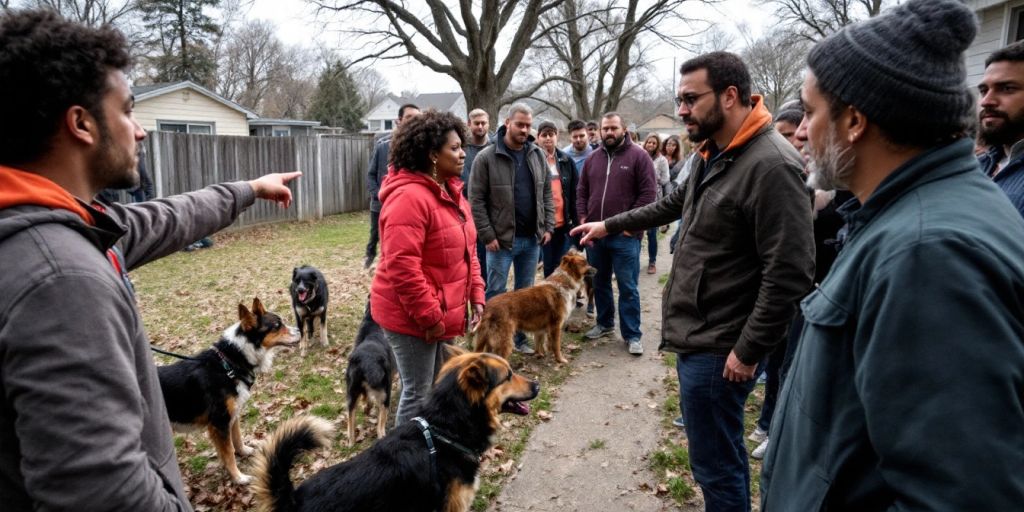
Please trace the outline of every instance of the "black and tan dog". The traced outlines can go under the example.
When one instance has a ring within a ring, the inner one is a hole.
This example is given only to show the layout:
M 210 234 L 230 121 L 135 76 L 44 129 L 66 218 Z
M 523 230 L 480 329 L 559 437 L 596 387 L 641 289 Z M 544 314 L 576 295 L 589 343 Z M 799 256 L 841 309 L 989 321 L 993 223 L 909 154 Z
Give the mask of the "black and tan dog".
M 269 372 L 275 349 L 282 346 L 294 346 L 299 339 L 297 330 L 286 325 L 278 315 L 266 311 L 258 298 L 253 301 L 251 311 L 243 304 L 238 305 L 239 322 L 229 327 L 212 347 L 188 359 L 171 365 L 158 367 L 158 374 L 169 417 L 175 430 L 182 431 L 205 427 L 221 461 L 235 483 L 243 484 L 251 482 L 251 477 L 240 472 L 235 461 L 235 454 L 248 455 L 253 451 L 242 442 L 239 420 L 258 372 Z
M 419 417 L 398 426 L 364 452 L 347 461 L 320 471 L 295 489 L 288 474 L 294 460 L 301 452 L 329 444 L 330 426 L 325 420 L 306 416 L 287 421 L 271 435 L 254 460 L 254 492 L 261 511 L 342 511 L 460 512 L 468 510 L 475 494 L 481 454 L 490 448 L 492 437 L 500 427 L 499 414 L 503 412 L 524 415 L 530 411 L 525 402 L 538 396 L 539 384 L 513 372 L 507 361 L 491 354 L 464 352 L 449 359 L 442 368 L 434 387 L 420 411 Z
M 300 356 L 305 356 L 309 340 L 313 338 L 314 332 L 314 320 L 318 320 L 320 335 L 320 345 L 326 347 L 328 343 L 326 325 L 329 296 L 327 283 L 322 273 L 313 266 L 304 265 L 293 269 L 293 275 L 291 284 L 289 288 L 297 326 L 301 334 L 300 345 Z
M 381 327 L 373 320 L 369 301 L 367 301 L 364 314 L 345 373 L 347 387 L 348 409 L 348 446 L 353 446 L 355 439 L 355 411 L 358 401 L 362 397 L 366 401 L 365 414 L 369 415 L 371 403 L 376 405 L 378 411 L 377 430 L 378 439 L 384 437 L 386 431 L 394 373 L 396 365 L 394 355 Z
M 481 320 L 474 330 L 475 350 L 491 352 L 505 358 L 509 357 L 513 349 L 513 336 L 516 331 L 533 333 L 536 341 L 535 346 L 537 356 L 542 358 L 548 348 L 559 363 L 568 362 L 561 352 L 561 332 L 564 324 L 574 309 L 577 293 L 584 285 L 585 276 L 594 272 L 584 255 L 572 249 L 562 259 L 558 268 L 549 276 L 534 286 L 502 294 L 494 297 L 487 302 Z

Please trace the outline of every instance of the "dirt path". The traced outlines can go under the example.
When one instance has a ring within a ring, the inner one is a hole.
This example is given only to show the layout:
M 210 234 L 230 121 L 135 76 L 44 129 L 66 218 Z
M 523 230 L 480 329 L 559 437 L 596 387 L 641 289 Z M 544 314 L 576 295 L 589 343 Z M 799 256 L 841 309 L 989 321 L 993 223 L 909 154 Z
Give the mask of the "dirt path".
M 663 379 L 667 374 L 674 378 L 674 371 L 663 364 L 657 349 L 660 339 L 661 276 L 667 273 L 671 261 L 667 240 L 659 240 L 659 273 L 646 275 L 646 247 L 642 249 L 640 284 L 644 354 L 639 357 L 629 356 L 618 333 L 595 342 L 584 340 L 582 352 L 571 361 L 575 372 L 560 388 L 552 412 L 552 419 L 538 426 L 528 442 L 516 476 L 505 485 L 492 510 L 506 512 L 526 510 L 561 512 L 584 511 L 647 511 L 680 510 L 670 502 L 655 495 L 656 477 L 649 467 L 648 455 L 657 449 L 662 429 L 662 405 L 667 397 Z

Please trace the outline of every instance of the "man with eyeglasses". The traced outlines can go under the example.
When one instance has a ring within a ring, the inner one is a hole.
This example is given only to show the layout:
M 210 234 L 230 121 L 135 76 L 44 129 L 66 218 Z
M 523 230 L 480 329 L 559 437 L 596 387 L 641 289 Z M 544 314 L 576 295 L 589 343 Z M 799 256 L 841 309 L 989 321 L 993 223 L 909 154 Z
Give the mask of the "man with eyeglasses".
M 700 156 L 687 182 L 659 202 L 574 229 L 573 234 L 583 233 L 582 242 L 624 231 L 638 232 L 675 221 L 684 211 L 679 245 L 665 289 L 661 350 L 676 353 L 682 406 L 694 477 L 703 492 L 707 511 L 750 511 L 750 478 L 744 439 L 743 408 L 763 359 L 783 340 L 799 299 L 811 289 L 814 261 L 810 200 L 802 182 L 802 157 L 774 128 L 772 118 L 759 95 L 751 95 L 750 73 L 737 55 L 715 51 L 687 61 L 680 68 L 681 78 L 676 103 L 690 140 L 697 143 Z

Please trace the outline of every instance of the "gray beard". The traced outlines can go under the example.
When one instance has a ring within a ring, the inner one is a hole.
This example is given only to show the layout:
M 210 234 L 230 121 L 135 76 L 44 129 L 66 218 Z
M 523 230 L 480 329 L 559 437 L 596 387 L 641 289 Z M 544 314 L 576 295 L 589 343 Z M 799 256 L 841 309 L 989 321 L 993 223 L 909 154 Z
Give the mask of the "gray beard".
M 807 151 L 811 156 L 808 166 L 808 176 L 805 184 L 814 189 L 827 191 L 836 190 L 848 190 L 849 179 L 854 167 L 855 158 L 852 151 L 852 146 L 841 147 L 838 142 L 838 136 L 834 125 L 830 124 L 829 133 L 826 139 L 824 151 L 819 155 L 813 146 Z

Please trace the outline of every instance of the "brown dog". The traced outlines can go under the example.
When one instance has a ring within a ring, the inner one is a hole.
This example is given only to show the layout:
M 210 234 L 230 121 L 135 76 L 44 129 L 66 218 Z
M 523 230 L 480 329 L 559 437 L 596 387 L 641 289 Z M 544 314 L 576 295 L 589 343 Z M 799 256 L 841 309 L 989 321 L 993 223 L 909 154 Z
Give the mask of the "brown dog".
M 546 279 L 534 286 L 506 293 L 492 298 L 486 305 L 481 320 L 475 329 L 475 351 L 480 352 L 491 352 L 507 359 L 513 350 L 513 337 L 516 330 L 535 334 L 537 356 L 542 357 L 548 347 L 558 362 L 567 363 L 561 352 L 561 335 L 562 327 L 574 308 L 577 293 L 584 284 L 584 277 L 593 270 L 582 253 L 571 249 L 562 259 L 558 268 Z

